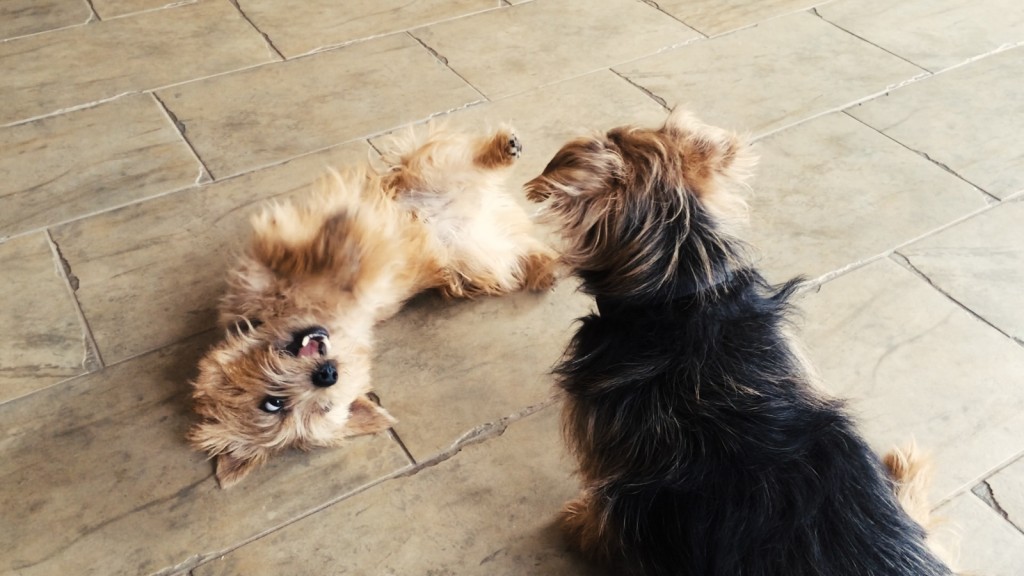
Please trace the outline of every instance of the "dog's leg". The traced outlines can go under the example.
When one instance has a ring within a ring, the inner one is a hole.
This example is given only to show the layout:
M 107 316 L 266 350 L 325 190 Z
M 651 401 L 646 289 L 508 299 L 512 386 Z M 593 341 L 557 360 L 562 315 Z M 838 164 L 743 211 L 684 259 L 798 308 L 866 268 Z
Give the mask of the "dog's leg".
M 503 127 L 493 134 L 477 140 L 473 157 L 474 166 L 484 169 L 493 169 L 507 167 L 520 157 L 522 153 L 522 146 L 518 137 L 511 128 Z
M 537 241 L 532 241 L 528 251 L 521 259 L 521 266 L 523 278 L 523 284 L 526 289 L 537 292 L 549 290 L 557 280 L 556 268 L 558 260 L 556 252 Z
M 561 513 L 561 525 L 569 539 L 570 545 L 592 559 L 604 562 L 609 561 L 611 554 L 603 511 L 599 506 L 592 493 L 584 489 L 578 497 L 565 504 Z

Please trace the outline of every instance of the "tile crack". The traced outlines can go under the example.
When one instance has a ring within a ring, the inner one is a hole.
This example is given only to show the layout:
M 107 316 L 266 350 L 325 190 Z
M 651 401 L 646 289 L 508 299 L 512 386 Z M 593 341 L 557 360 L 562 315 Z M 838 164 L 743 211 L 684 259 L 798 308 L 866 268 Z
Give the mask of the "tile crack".
M 282 61 L 287 60 L 283 54 L 275 45 L 267 33 L 263 32 L 251 19 L 242 8 L 239 3 L 239 0 L 229 0 L 241 16 L 255 31 L 261 35 L 267 47 Z
M 49 230 L 45 232 L 46 239 L 51 249 L 52 254 L 59 264 L 59 275 L 63 278 L 82 330 L 83 348 L 82 368 L 88 372 L 93 372 L 104 368 L 104 363 L 95 340 L 94 335 L 84 313 L 77 293 L 80 287 L 80 280 L 72 271 L 70 263 L 63 254 L 60 247 Z
M 1007 522 L 1020 532 L 1024 533 L 1024 527 L 1020 526 L 1012 520 L 1009 514 L 997 500 L 993 489 L 991 485 L 986 479 L 970 490 L 974 494 L 1002 517 Z

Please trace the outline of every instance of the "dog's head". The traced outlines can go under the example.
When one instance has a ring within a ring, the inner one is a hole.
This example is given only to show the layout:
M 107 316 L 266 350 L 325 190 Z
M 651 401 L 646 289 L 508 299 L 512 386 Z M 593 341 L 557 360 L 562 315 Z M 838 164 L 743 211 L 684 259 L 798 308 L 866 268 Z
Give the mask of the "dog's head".
M 342 334 L 333 334 L 325 327 L 308 320 L 294 318 L 284 321 L 241 319 L 229 329 L 225 339 L 209 351 L 199 364 L 199 373 L 193 384 L 194 407 L 200 419 L 189 432 L 192 445 L 216 458 L 216 475 L 221 486 L 226 488 L 236 483 L 273 453 L 289 447 L 304 449 L 335 444 L 346 437 L 387 429 L 394 422 L 388 413 L 368 400 L 370 347 L 368 342 L 359 342 Z
M 729 223 L 745 216 L 745 203 L 729 189 L 742 182 L 754 161 L 744 140 L 736 134 L 702 124 L 686 113 L 676 110 L 659 129 L 620 127 L 601 135 L 573 140 L 556 153 L 542 174 L 525 185 L 528 199 L 544 203 L 543 213 L 558 226 L 565 241 L 563 258 L 583 280 L 583 289 L 594 295 L 629 299 L 669 298 L 714 282 L 722 266 L 737 257 L 738 244 L 728 234 Z

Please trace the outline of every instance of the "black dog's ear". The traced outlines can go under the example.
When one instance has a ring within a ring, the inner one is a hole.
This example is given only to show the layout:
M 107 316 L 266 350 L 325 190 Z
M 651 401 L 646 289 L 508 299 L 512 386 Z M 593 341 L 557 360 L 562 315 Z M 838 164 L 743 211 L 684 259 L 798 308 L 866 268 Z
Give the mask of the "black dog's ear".
M 232 325 L 231 330 L 237 335 L 244 335 L 254 330 L 263 324 L 262 320 L 256 319 L 241 318 Z

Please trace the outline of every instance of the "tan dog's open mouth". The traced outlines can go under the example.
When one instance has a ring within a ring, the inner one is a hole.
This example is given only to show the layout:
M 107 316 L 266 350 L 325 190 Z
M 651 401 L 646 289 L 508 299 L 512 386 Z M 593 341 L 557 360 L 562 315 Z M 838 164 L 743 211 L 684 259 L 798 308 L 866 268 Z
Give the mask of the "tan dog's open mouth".
M 330 345 L 329 333 L 325 328 L 318 326 L 314 326 L 293 334 L 293 340 L 283 349 L 288 353 L 298 358 L 311 357 L 321 357 L 326 355 L 330 350 Z

